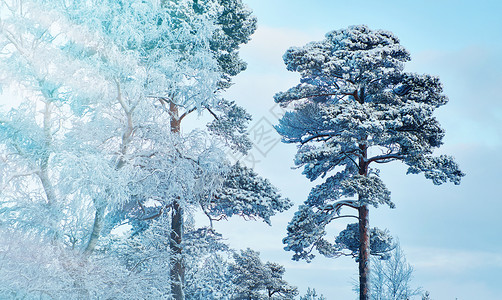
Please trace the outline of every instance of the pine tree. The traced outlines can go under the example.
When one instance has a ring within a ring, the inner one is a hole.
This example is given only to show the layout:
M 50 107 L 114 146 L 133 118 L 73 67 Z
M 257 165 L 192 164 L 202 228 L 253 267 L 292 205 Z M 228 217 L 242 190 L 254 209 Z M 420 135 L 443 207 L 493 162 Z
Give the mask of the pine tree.
M 280 264 L 268 262 L 264 264 L 259 257 L 259 252 L 248 249 L 239 251 L 241 253 L 234 253 L 234 261 L 229 268 L 232 282 L 236 287 L 231 299 L 293 299 L 298 293 L 297 288 L 290 285 L 282 278 L 285 272 L 284 267 Z
M 300 300 L 326 300 L 326 298 L 321 294 L 322 295 L 318 295 L 315 289 L 311 289 L 310 286 L 307 290 L 307 292 L 304 296 L 300 296 Z
M 436 185 L 450 181 L 458 185 L 463 174 L 451 157 L 446 155 L 434 156 L 433 151 L 441 146 L 444 131 L 433 115 L 435 109 L 446 104 L 448 100 L 437 77 L 404 72 L 404 63 L 410 60 L 410 55 L 391 32 L 379 30 L 372 30 L 365 26 L 354 26 L 328 33 L 323 41 L 310 43 L 302 47 L 291 48 L 284 54 L 284 61 L 289 71 L 297 72 L 301 75 L 300 84 L 275 95 L 275 101 L 290 109 L 282 118 L 277 128 L 285 143 L 294 143 L 299 146 L 294 163 L 299 167 L 303 166 L 303 174 L 310 180 L 327 177 L 324 182 L 313 188 L 309 196 L 288 225 L 288 234 L 284 241 L 287 250 L 295 252 L 293 259 L 312 259 L 314 248 L 324 254 L 343 253 L 343 246 L 326 238 L 326 227 L 331 221 L 345 216 L 340 214 L 342 209 L 351 209 L 357 213 L 358 251 L 360 299 L 369 300 L 369 265 L 370 245 L 369 206 L 387 205 L 394 207 L 390 199 L 390 193 L 378 175 L 379 171 L 373 165 L 396 161 L 400 161 L 408 166 L 408 174 L 422 173 Z

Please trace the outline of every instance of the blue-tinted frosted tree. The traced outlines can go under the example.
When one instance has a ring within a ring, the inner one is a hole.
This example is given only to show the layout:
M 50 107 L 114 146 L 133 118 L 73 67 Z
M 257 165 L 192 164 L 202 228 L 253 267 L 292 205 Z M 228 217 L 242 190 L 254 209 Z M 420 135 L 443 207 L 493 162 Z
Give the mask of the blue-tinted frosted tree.
M 170 120 L 170 113 L 162 110 L 148 95 L 160 93 L 180 93 L 179 102 L 194 98 L 215 102 L 214 90 L 218 87 L 220 74 L 217 63 L 210 52 L 208 41 L 212 36 L 212 22 L 206 18 L 195 17 L 191 5 L 183 1 L 172 2 L 166 10 L 155 1 L 134 2 L 96 1 L 41 1 L 3 2 L 2 11 L 8 12 L 2 18 L 2 74 L 12 82 L 22 84 L 29 93 L 26 103 L 20 109 L 11 111 L 2 123 L 8 147 L 18 152 L 26 153 L 39 171 L 35 170 L 32 175 L 38 176 L 45 192 L 48 203 L 54 203 L 57 195 L 53 181 L 58 179 L 59 172 L 73 180 L 61 187 L 60 197 L 81 192 L 92 199 L 95 210 L 94 223 L 85 251 L 90 254 L 95 247 L 102 227 L 105 213 L 109 207 L 127 200 L 118 196 L 125 194 L 129 199 L 128 186 L 119 185 L 117 173 L 128 173 L 127 177 L 142 169 L 136 163 L 140 158 L 153 153 L 155 146 L 167 148 L 174 153 L 176 142 L 161 123 Z M 176 45 L 188 45 L 192 46 L 190 59 L 184 58 L 186 50 Z M 91 182 L 76 181 L 75 175 Z M 78 161 L 71 163 L 58 160 L 72 159 Z M 219 155 L 207 147 L 215 159 Z M 23 126 L 30 119 L 32 127 Z M 190 103 L 202 106 L 202 101 Z M 42 108 L 43 113 L 39 114 L 37 108 Z M 127 178 L 124 183 L 135 179 Z M 86 197 L 80 194 L 78 200 Z M 60 149 L 61 156 L 55 154 Z M 187 145 L 193 149 L 196 145 Z
M 373 268 L 370 276 L 371 288 L 371 299 L 376 300 L 390 300 L 409 299 L 414 296 L 420 295 L 422 290 L 421 288 L 412 288 L 411 284 L 414 269 L 407 261 L 404 252 L 398 244 L 394 250 L 390 253 L 390 257 L 386 260 L 376 259 L 372 259 Z
M 315 289 L 308 288 L 307 292 L 304 296 L 300 296 L 300 300 L 326 300 L 326 298 L 321 294 L 322 295 L 318 295 Z
M 184 268 L 181 262 L 181 246 L 183 231 L 183 209 L 201 207 L 211 220 L 237 215 L 257 217 L 269 222 L 270 216 L 291 207 L 289 200 L 281 198 L 277 190 L 250 170 L 238 164 L 231 166 L 224 154 L 225 147 L 246 153 L 252 145 L 246 135 L 246 126 L 251 117 L 233 102 L 221 98 L 220 91 L 229 86 L 231 77 L 243 70 L 245 65 L 238 56 L 239 45 L 247 41 L 254 30 L 256 21 L 249 10 L 239 1 L 79 1 L 31 0 L 27 1 L 2 1 L 0 25 L 0 78 L 5 88 L 18 89 L 26 95 L 23 104 L 0 117 L 2 201 L 1 206 L 2 224 L 12 230 L 22 228 L 29 232 L 45 232 L 53 240 L 92 255 L 101 239 L 122 222 L 144 225 L 150 220 L 169 212 L 172 220 L 161 223 L 171 227 L 169 245 L 173 254 L 170 272 L 176 299 L 181 299 Z M 215 119 L 203 129 L 183 133 L 180 122 L 191 113 L 208 111 Z
M 326 236 L 326 226 L 334 220 L 347 216 L 342 214 L 342 210 L 353 210 L 358 221 L 360 292 L 360 299 L 369 299 L 369 265 L 370 245 L 369 206 L 387 205 L 394 207 L 390 199 L 390 193 L 379 177 L 375 165 L 399 160 L 408 166 L 408 174 L 422 173 L 436 185 L 450 181 L 458 185 L 463 174 L 451 157 L 446 155 L 434 156 L 433 151 L 441 146 L 444 131 L 433 115 L 435 109 L 448 103 L 438 77 L 404 72 L 404 63 L 410 60 L 410 55 L 391 32 L 379 30 L 372 30 L 365 26 L 355 26 L 328 33 L 323 41 L 310 43 L 302 47 L 291 48 L 283 55 L 287 70 L 300 73 L 300 83 L 287 91 L 275 94 L 275 102 L 291 109 L 282 118 L 277 128 L 285 143 L 293 143 L 299 145 L 294 164 L 303 168 L 303 174 L 310 180 L 327 177 L 324 182 L 313 188 L 308 198 L 295 215 L 288 226 L 288 234 L 284 241 L 287 250 L 295 252 L 294 259 L 312 259 L 314 249 L 332 256 L 336 252 L 343 253 L 344 246 Z
M 297 288 L 290 285 L 282 278 L 285 272 L 284 267 L 276 263 L 268 262 L 264 264 L 259 257 L 259 253 L 248 248 L 239 252 L 241 253 L 234 253 L 234 262 L 230 266 L 231 280 L 235 287 L 231 299 L 293 299 L 298 293 Z

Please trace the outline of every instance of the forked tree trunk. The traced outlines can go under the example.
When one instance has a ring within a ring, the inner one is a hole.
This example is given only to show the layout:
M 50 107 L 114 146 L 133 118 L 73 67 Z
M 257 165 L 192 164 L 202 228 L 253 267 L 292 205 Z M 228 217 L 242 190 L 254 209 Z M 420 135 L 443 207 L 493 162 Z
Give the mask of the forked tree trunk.
M 369 288 L 370 270 L 370 248 L 369 225 L 369 211 L 368 206 L 365 204 L 358 208 L 359 214 L 359 263 L 359 288 L 360 300 L 369 300 L 370 296 Z M 368 164 L 365 160 L 367 157 L 367 147 L 364 145 L 359 145 L 363 155 L 359 162 L 359 175 L 368 176 Z M 365 195 L 359 195 L 359 201 L 364 200 Z
M 171 233 L 170 248 L 172 256 L 170 268 L 171 284 L 171 292 L 174 300 L 184 300 L 184 291 L 183 293 L 185 269 L 182 257 L 182 248 L 181 244 L 183 239 L 183 211 L 179 204 L 179 202 L 175 200 L 172 205 L 171 220 Z M 180 121 L 178 108 L 174 103 L 170 102 L 170 109 L 171 119 L 170 123 L 171 127 L 171 132 L 175 134 L 180 134 Z

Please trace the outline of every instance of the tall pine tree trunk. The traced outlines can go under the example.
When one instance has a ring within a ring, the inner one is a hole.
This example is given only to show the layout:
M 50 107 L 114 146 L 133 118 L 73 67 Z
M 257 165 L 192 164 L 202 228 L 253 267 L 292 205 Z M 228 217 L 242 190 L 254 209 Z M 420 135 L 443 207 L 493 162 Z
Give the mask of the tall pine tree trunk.
M 370 248 L 369 225 L 369 211 L 368 206 L 365 204 L 358 208 L 359 214 L 359 272 L 360 300 L 369 300 L 370 295 L 369 290 L 370 268 Z M 367 147 L 364 145 L 359 145 L 363 155 L 359 162 L 359 175 L 368 176 L 368 163 L 366 162 L 367 154 Z M 359 200 L 363 201 L 366 195 L 359 195 Z
M 360 238 L 359 253 L 359 272 L 360 294 L 360 300 L 369 300 L 369 287 L 370 265 L 369 267 L 370 259 L 370 250 L 369 227 L 369 210 L 367 205 L 363 205 L 363 206 L 359 208 L 359 232 Z
M 170 248 L 172 256 L 170 268 L 171 284 L 171 292 L 174 300 L 184 300 L 184 294 L 183 290 L 185 270 L 182 257 L 182 248 L 181 244 L 183 239 L 183 211 L 176 199 L 172 204 L 171 221 L 171 233 Z M 170 123 L 171 127 L 171 132 L 174 134 L 180 134 L 180 121 L 178 108 L 174 103 L 170 102 L 170 109 L 171 119 Z

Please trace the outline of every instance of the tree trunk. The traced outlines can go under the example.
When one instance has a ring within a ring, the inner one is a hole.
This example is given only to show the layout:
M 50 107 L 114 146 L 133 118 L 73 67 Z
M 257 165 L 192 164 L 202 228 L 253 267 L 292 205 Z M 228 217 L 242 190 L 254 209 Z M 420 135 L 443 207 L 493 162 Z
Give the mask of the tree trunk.
M 84 254 L 89 255 L 93 252 L 96 246 L 101 235 L 101 232 L 104 226 L 105 220 L 105 213 L 108 205 L 106 201 L 102 199 L 95 199 L 94 202 L 95 210 L 95 214 L 94 221 L 90 237 L 84 250 Z M 126 163 L 122 158 L 120 158 L 116 166 L 116 170 L 120 169 Z M 106 196 L 110 194 L 110 191 L 107 189 L 105 192 Z
M 93 226 L 92 230 L 91 235 L 84 251 L 85 256 L 86 255 L 91 255 L 94 250 L 96 246 L 100 236 L 100 234 L 104 224 L 104 218 L 106 207 L 106 205 L 102 203 L 97 203 L 101 200 L 95 200 L 95 210 L 96 208 Z
M 38 174 L 47 198 L 47 204 L 54 205 L 56 201 L 56 194 L 53 186 L 49 177 L 49 163 L 51 151 L 52 143 L 53 139 L 51 131 L 51 125 L 52 103 L 48 100 L 46 100 L 44 111 L 43 125 L 44 137 L 45 138 L 44 142 L 45 150 L 42 156 L 40 166 L 40 171 Z
M 170 247 L 172 256 L 170 269 L 171 277 L 171 292 L 174 300 L 184 300 L 184 294 L 183 290 L 185 270 L 183 262 L 182 253 L 182 247 L 181 247 L 183 228 L 183 212 L 178 202 L 174 202 L 171 215 L 171 236 Z
M 358 208 L 359 214 L 359 272 L 360 300 L 369 300 L 370 296 L 369 288 L 370 270 L 370 248 L 369 225 L 369 210 L 367 205 L 362 203 L 361 207 Z M 359 145 L 363 155 L 359 162 L 359 175 L 368 176 L 368 163 L 365 161 L 367 157 L 367 147 L 364 145 Z M 359 200 L 363 201 L 366 195 L 359 195 Z
M 183 211 L 179 204 L 179 202 L 175 200 L 172 205 L 171 222 L 171 235 L 170 248 L 172 255 L 170 270 L 171 280 L 171 292 L 174 300 L 184 300 L 184 294 L 183 290 L 184 282 L 185 269 L 182 256 L 182 248 L 181 244 L 183 239 Z M 175 134 L 180 134 L 180 121 L 178 107 L 172 102 L 170 102 L 170 109 L 171 119 L 170 123 L 171 127 L 171 132 Z
M 359 233 L 360 237 L 359 262 L 359 272 L 360 294 L 360 300 L 369 300 L 369 289 L 370 267 L 370 250 L 369 227 L 369 210 L 366 204 L 359 208 Z

